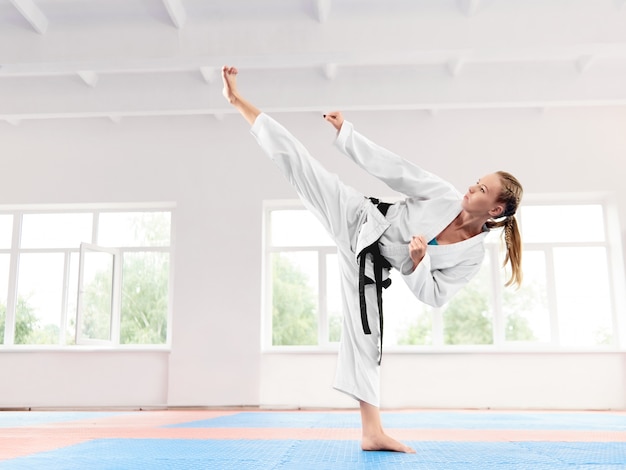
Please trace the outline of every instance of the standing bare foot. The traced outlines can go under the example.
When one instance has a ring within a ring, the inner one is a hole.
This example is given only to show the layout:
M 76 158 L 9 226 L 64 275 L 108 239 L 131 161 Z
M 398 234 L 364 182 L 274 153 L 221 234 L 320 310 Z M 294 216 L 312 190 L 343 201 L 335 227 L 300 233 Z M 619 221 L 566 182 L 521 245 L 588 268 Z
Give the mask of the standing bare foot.
M 362 436 L 361 448 L 365 451 L 391 451 L 409 453 L 415 453 L 415 450 L 388 436 L 384 433 L 381 420 L 379 407 L 360 400 L 360 407 L 362 422 Z
M 417 453 L 414 449 L 399 442 L 383 433 L 382 433 L 370 436 L 363 436 L 361 446 L 362 450 L 367 451 L 390 451 L 408 453 Z
M 223 94 L 229 103 L 233 104 L 237 101 L 238 97 L 236 81 L 236 77 L 238 70 L 234 67 L 230 67 L 225 65 L 222 69 L 222 75 L 224 86 L 223 90 Z

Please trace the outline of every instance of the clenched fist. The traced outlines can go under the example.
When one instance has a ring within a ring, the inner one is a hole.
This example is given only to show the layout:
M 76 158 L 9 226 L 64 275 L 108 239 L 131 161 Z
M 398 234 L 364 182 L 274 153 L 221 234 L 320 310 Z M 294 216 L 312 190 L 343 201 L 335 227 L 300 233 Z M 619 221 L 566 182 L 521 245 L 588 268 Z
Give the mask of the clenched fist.
M 413 271 L 417 267 L 424 257 L 426 252 L 427 247 L 427 243 L 425 239 L 422 235 L 417 236 L 413 236 L 409 244 L 409 253 L 411 258 L 413 262 Z
M 343 123 L 344 119 L 341 112 L 337 111 L 334 111 L 323 115 L 324 119 L 332 124 L 338 132 L 340 130 Z

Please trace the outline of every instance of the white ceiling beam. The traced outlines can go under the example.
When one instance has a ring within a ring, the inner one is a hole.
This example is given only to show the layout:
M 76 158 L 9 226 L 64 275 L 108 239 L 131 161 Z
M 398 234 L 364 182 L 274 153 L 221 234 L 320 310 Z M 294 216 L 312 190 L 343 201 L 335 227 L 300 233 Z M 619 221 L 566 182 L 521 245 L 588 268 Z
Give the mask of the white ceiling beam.
M 430 50 L 423 51 L 413 50 L 375 51 L 349 53 L 331 52 L 322 56 L 316 54 L 280 55 L 255 57 L 251 56 L 214 56 L 149 58 L 137 60 L 108 60 L 80 62 L 3 63 L 0 69 L 0 77 L 5 76 L 21 77 L 32 76 L 72 75 L 78 70 L 88 70 L 98 73 L 150 73 L 205 70 L 210 72 L 213 67 L 220 71 L 223 64 L 232 64 L 243 70 L 277 70 L 286 69 L 319 68 L 321 64 L 333 64 L 343 67 L 408 65 L 447 65 L 451 58 L 461 58 L 474 64 L 506 64 L 522 62 L 551 62 L 576 61 L 583 56 L 593 56 L 598 60 L 626 60 L 626 43 L 598 44 L 567 46 L 473 50 L 473 49 Z
M 164 5 L 172 22 L 176 28 L 180 29 L 183 27 L 186 20 L 186 11 L 183 5 L 181 0 L 163 0 Z
M 98 74 L 93 71 L 83 70 L 84 71 L 79 71 L 77 72 L 78 76 L 82 79 L 85 84 L 93 88 L 97 85 L 99 78 Z
M 325 23 L 329 16 L 331 8 L 331 0 L 314 0 L 315 4 L 315 8 L 317 19 L 320 23 Z
M 222 70 L 216 67 L 204 66 L 205 67 L 200 67 L 200 72 L 203 78 L 206 83 L 211 84 L 215 82 L 219 75 L 219 70 Z
M 323 69 L 324 73 L 324 76 L 329 80 L 333 80 L 336 78 L 338 70 L 338 66 L 334 63 L 330 63 L 325 65 Z
M 21 123 L 21 119 L 12 117 L 8 117 L 4 118 L 4 121 L 13 126 L 17 126 Z
M 481 0 L 457 0 L 460 9 L 462 13 L 468 17 L 474 16 L 477 12 L 480 6 Z
M 342 107 L 342 111 L 425 111 L 434 117 L 444 111 L 456 111 L 486 109 L 533 109 L 539 112 L 547 112 L 554 109 L 576 107 L 626 107 L 626 99 L 619 100 L 591 100 L 585 101 L 539 102 L 483 102 L 450 104 L 440 103 L 435 109 L 432 104 L 361 105 L 349 105 Z M 116 123 L 126 117 L 189 116 L 212 116 L 219 121 L 226 115 L 238 115 L 237 111 L 231 108 L 207 108 L 195 109 L 181 108 L 138 111 L 112 111 L 92 112 L 88 111 L 32 113 L 15 115 L 0 115 L 0 119 L 13 125 L 18 125 L 23 121 L 29 120 L 101 118 L 105 117 Z M 319 114 L 319 106 L 295 106 L 291 107 L 275 106 L 266 106 L 263 111 L 270 113 L 314 113 Z
M 13 5 L 30 24 L 37 33 L 44 34 L 47 30 L 49 22 L 47 18 L 32 0 L 10 0 Z
M 448 61 L 446 65 L 447 65 L 448 72 L 449 72 L 451 76 L 456 77 L 460 74 L 466 62 L 463 58 L 456 58 Z
M 581 74 L 586 72 L 590 68 L 593 63 L 595 59 L 595 56 L 591 55 L 584 55 L 580 57 L 579 57 L 576 64 L 578 70 Z

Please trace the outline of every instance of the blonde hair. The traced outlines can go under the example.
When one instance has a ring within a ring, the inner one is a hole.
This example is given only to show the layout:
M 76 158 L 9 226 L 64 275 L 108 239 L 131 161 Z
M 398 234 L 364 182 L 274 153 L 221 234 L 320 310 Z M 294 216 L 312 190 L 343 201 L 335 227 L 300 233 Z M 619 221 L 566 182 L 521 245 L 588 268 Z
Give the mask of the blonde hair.
M 514 176 L 507 172 L 503 171 L 499 171 L 495 173 L 501 178 L 502 190 L 496 202 L 504 204 L 504 209 L 499 221 L 491 220 L 486 224 L 489 229 L 496 228 L 503 228 L 502 235 L 506 248 L 506 256 L 503 265 L 503 267 L 510 263 L 511 275 L 505 285 L 515 284 L 519 287 L 521 285 L 523 277 L 522 268 L 522 242 L 520 233 L 515 215 L 521 201 L 523 194 L 523 188 L 521 184 Z

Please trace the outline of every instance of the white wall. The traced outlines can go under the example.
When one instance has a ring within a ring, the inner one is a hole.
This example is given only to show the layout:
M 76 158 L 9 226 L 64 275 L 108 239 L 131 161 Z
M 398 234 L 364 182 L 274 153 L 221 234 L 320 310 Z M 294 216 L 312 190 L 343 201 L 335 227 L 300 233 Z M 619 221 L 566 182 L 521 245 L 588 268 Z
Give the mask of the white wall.
M 263 199 L 296 197 L 291 189 L 257 147 L 243 119 L 227 115 L 222 121 L 209 117 L 129 118 L 115 124 L 105 119 L 27 121 L 16 127 L 0 122 L 0 204 L 20 204 L 173 201 L 177 204 L 172 343 L 171 352 L 36 351 L 0 350 L 0 369 L 6 374 L 0 389 L 0 406 L 209 406 L 234 405 L 301 406 L 349 406 L 353 403 L 331 388 L 336 356 L 329 354 L 296 355 L 262 354 L 260 341 L 261 255 L 261 212 Z M 622 222 L 626 220 L 626 193 L 622 190 L 626 169 L 626 107 L 553 109 L 543 112 L 528 110 L 445 111 L 433 116 L 420 112 L 352 112 L 346 117 L 372 139 L 443 176 L 462 188 L 482 175 L 497 169 L 507 169 L 518 176 L 529 193 L 615 191 Z M 387 407 L 429 406 L 436 407 L 626 408 L 625 357 L 622 352 L 590 354 L 386 354 L 383 366 L 383 405 Z M 276 115 L 330 169 L 367 194 L 389 197 L 392 193 L 351 164 L 332 148 L 333 132 L 317 113 Z M 98 379 L 85 380 L 86 373 Z
M 626 406 L 625 395 L 626 362 L 622 353 L 468 353 L 450 353 L 396 354 L 386 351 L 381 372 L 381 407 L 386 408 L 481 408 L 504 409 L 516 408 L 527 409 L 622 409 Z M 282 354 L 267 354 L 263 357 L 261 403 L 268 408 L 283 407 L 356 407 L 356 402 L 331 389 L 336 355 L 315 353 L 290 356 Z
M 35 408 L 66 407 L 81 408 L 162 406 L 167 402 L 168 352 L 141 351 L 130 352 L 116 351 L 66 351 L 42 350 L 29 352 L 22 351 L 18 352 L 3 351 L 0 355 L 1 369 L 3 373 L 3 380 L 0 386 L 0 408 Z

